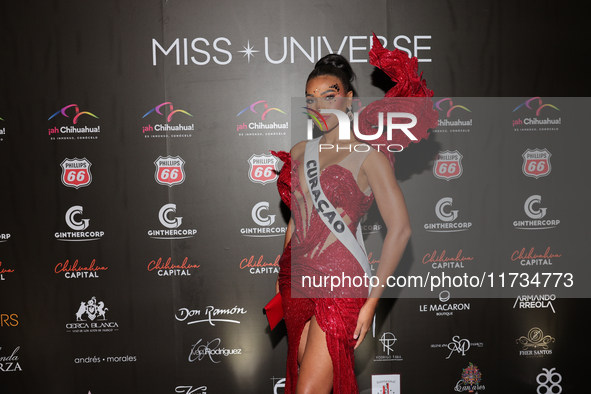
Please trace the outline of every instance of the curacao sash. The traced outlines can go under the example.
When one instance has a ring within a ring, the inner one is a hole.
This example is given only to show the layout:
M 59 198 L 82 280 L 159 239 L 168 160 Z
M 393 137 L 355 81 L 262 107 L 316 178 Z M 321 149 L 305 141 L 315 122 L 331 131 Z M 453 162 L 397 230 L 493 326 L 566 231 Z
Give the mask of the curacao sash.
M 325 195 L 320 184 L 319 163 L 319 138 L 308 141 L 306 145 L 304 159 L 305 166 L 304 171 L 306 181 L 314 207 L 322 220 L 336 237 L 352 254 L 358 261 L 368 278 L 372 277 L 370 268 L 364 246 L 360 224 L 358 225 L 356 236 L 351 232 L 342 217 Z

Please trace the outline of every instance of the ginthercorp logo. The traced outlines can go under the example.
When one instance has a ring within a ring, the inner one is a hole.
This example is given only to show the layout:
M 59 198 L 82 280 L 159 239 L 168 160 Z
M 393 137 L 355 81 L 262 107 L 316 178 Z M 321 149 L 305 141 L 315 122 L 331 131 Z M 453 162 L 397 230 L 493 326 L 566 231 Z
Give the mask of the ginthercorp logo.
M 555 342 L 555 338 L 549 335 L 545 335 L 541 329 L 537 327 L 533 327 L 528 331 L 527 336 L 520 336 L 515 342 L 523 347 L 519 352 L 519 356 L 534 357 L 541 357 L 552 354 L 552 349 L 549 349 L 549 344 Z
M 100 126 L 92 127 L 61 126 L 61 127 L 56 126 L 48 129 L 48 133 L 52 140 L 79 139 L 98 139 L 97 134 L 100 133 Z M 89 117 L 99 119 L 96 115 L 88 111 L 80 111 L 78 104 L 70 104 L 59 110 L 50 116 L 48 120 L 51 120 L 59 116 L 71 119 L 73 125 L 77 125 L 81 116 Z
M 288 227 L 284 226 L 273 226 L 276 220 L 276 214 L 269 214 L 270 206 L 269 202 L 261 201 L 253 206 L 251 213 L 253 222 L 259 227 L 241 228 L 241 232 L 243 236 L 252 237 L 269 237 L 284 236 Z
M 278 108 L 274 107 L 269 108 L 268 103 L 264 100 L 260 100 L 251 104 L 242 110 L 236 115 L 239 122 L 243 118 L 247 118 L 252 113 L 256 114 L 256 120 L 250 119 L 246 119 L 242 121 L 242 124 L 237 124 L 237 130 L 239 136 L 270 136 L 277 135 L 282 136 L 286 135 L 286 131 L 289 127 L 289 121 L 281 122 L 282 116 L 266 119 L 269 113 L 277 112 L 281 114 L 286 115 L 284 111 Z M 271 121 L 271 119 L 280 121 L 279 122 Z M 252 114 L 249 118 L 253 118 Z
M 463 157 L 460 152 L 456 150 L 452 151 L 447 150 L 445 151 L 440 151 L 434 158 L 433 172 L 435 177 L 439 179 L 444 179 L 447 181 L 458 178 L 463 174 L 463 169 L 461 161 Z
M 172 102 L 163 102 L 144 114 L 142 118 L 154 119 L 156 118 L 161 119 L 166 123 L 150 123 L 142 127 L 142 132 L 146 138 L 150 138 L 169 137 L 173 138 L 186 137 L 192 137 L 192 132 L 195 131 L 195 127 L 194 123 L 181 123 L 194 116 L 183 109 L 175 109 Z M 171 124 L 174 116 L 175 118 L 175 123 Z
M 272 394 L 283 394 L 284 392 L 285 385 L 286 379 L 284 378 L 275 378 L 274 376 L 270 379 L 272 380 L 273 390 Z M 283 390 L 278 390 L 281 389 Z
M 454 222 L 458 217 L 459 210 L 451 209 L 454 200 L 450 197 L 443 197 L 435 204 L 435 213 L 437 217 L 441 222 L 437 223 L 425 223 L 424 228 L 429 232 L 457 232 L 469 230 L 472 225 L 472 222 Z
M 65 217 L 65 221 L 69 228 L 74 231 L 56 232 L 54 235 L 57 241 L 64 241 L 83 242 L 100 240 L 104 235 L 104 231 L 86 231 L 90 224 L 90 219 L 84 218 L 83 207 L 79 205 L 76 205 L 69 208 L 66 212 Z
M 460 380 L 456 384 L 453 391 L 462 392 L 467 391 L 471 393 L 485 390 L 485 386 L 481 384 L 482 378 L 482 374 L 476 365 L 469 361 L 469 365 L 463 369 Z
M 541 195 L 532 195 L 525 200 L 524 207 L 524 213 L 532 220 L 517 220 L 513 222 L 513 226 L 517 229 L 522 230 L 543 230 L 555 228 L 560 224 L 560 220 L 556 219 L 545 219 L 547 211 L 547 207 L 541 207 L 542 199 Z
M 537 393 L 543 394 L 548 393 L 558 394 L 562 393 L 562 388 L 560 384 L 562 380 L 562 376 L 557 372 L 555 372 L 556 368 L 552 368 L 549 370 L 545 368 L 542 368 L 542 372 L 536 376 L 536 381 L 539 385 L 537 389 Z
M 278 178 L 279 172 L 277 166 L 279 159 L 276 157 L 269 154 L 254 154 L 248 159 L 249 169 L 248 176 L 252 183 L 259 183 L 264 185 L 268 183 L 275 182 Z
M 444 98 L 437 101 L 433 106 L 441 113 L 445 113 L 445 118 L 438 119 L 438 127 L 432 131 L 437 132 L 471 132 L 470 128 L 473 124 L 473 119 L 460 119 L 460 116 L 465 113 L 471 113 L 470 109 L 463 105 L 454 105 L 452 98 Z M 451 116 L 453 111 L 456 118 L 450 119 Z
M 533 97 L 518 105 L 512 112 L 520 116 L 512 120 L 512 125 L 516 131 L 554 131 L 559 130 L 558 126 L 561 125 L 561 118 L 556 116 L 560 109 L 553 104 L 543 103 L 542 97 Z M 524 117 L 522 120 L 521 116 L 526 116 L 528 115 L 531 117 Z M 546 115 L 546 119 L 542 117 Z
M 118 331 L 119 327 L 117 322 L 107 320 L 106 315 L 108 309 L 103 301 L 98 301 L 96 297 L 92 296 L 88 301 L 82 301 L 75 315 L 76 319 L 75 322 L 65 324 L 67 332 L 79 333 L 98 332 L 109 332 Z
M 183 222 L 183 216 L 176 216 L 177 210 L 177 205 L 169 202 L 161 207 L 158 213 L 158 218 L 162 226 L 163 226 L 168 230 L 149 230 L 148 235 L 154 239 L 186 239 L 191 238 L 196 234 L 197 230 L 195 229 L 180 229 Z
M 184 169 L 185 161 L 179 156 L 169 156 L 164 157 L 160 155 L 154 162 L 156 168 L 155 171 L 155 179 L 158 184 L 165 185 L 170 187 L 181 184 L 183 183 L 186 177 Z
M 90 171 L 91 164 L 89 160 L 85 158 L 80 159 L 76 158 L 71 159 L 65 158 L 60 165 L 62 169 L 61 180 L 64 185 L 68 187 L 79 188 L 88 186 L 92 181 L 92 175 Z
M 372 375 L 372 383 L 371 394 L 401 394 L 400 384 L 401 374 L 378 374 L 376 375 Z
M 524 161 L 523 162 L 522 171 L 525 176 L 532 177 L 536 179 L 549 175 L 551 171 L 550 157 L 552 156 L 548 150 L 544 148 L 545 149 L 527 149 L 522 155 Z

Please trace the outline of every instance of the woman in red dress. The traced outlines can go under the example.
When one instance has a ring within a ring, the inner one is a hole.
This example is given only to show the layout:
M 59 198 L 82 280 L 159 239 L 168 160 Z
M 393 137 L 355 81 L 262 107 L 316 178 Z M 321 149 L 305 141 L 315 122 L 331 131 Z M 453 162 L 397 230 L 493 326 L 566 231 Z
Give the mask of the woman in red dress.
M 288 226 L 276 290 L 281 293 L 283 310 L 288 336 L 288 354 L 285 392 L 290 394 L 357 393 L 358 389 L 354 371 L 354 351 L 362 342 L 371 325 L 378 300 L 384 290 L 381 286 L 373 287 L 368 298 L 368 287 L 360 286 L 330 291 L 325 287 L 304 286 L 302 282 L 304 276 L 326 277 L 331 275 L 363 278 L 364 272 L 359 262 L 335 236 L 321 219 L 313 204 L 304 173 L 304 154 L 307 140 L 294 145 L 290 153 L 280 152 L 276 155 L 285 162 L 277 182 L 282 199 L 291 209 L 292 216 Z M 345 140 L 339 139 L 339 124 L 336 114 L 323 115 L 323 134 L 319 142 L 324 148 L 319 153 L 318 176 L 325 195 L 341 215 L 346 224 L 354 235 L 360 221 L 375 200 L 387 228 L 378 269 L 376 275 L 382 284 L 393 273 L 404 251 L 411 233 L 407 208 L 392 167 L 393 159 L 352 137 Z M 351 110 L 354 93 L 352 85 L 354 74 L 347 60 L 341 56 L 332 54 L 320 59 L 309 76 L 305 87 L 306 101 L 309 112 L 317 114 L 323 109 L 336 109 L 353 116 Z M 372 64 L 380 67 L 380 59 L 385 63 L 399 62 L 394 67 L 396 74 L 406 78 L 407 71 L 400 73 L 401 64 L 412 63 L 405 54 L 386 50 L 377 42 L 371 50 Z M 419 77 L 417 91 L 421 90 L 423 97 L 429 93 Z M 374 108 L 366 108 L 368 116 L 380 109 L 377 103 Z M 372 121 L 360 118 L 360 128 Z M 398 81 L 391 75 L 392 79 L 403 87 L 407 81 Z M 367 134 L 375 134 L 370 125 Z

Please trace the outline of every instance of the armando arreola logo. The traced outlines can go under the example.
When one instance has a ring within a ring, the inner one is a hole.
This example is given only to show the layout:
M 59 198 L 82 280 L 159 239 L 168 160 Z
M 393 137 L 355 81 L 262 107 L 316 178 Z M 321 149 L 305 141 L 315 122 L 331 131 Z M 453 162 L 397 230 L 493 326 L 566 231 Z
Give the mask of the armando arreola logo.
M 62 168 L 61 182 L 68 187 L 79 188 L 87 186 L 92 182 L 92 175 L 90 171 L 91 164 L 89 160 L 85 158 L 79 159 L 78 158 L 70 159 L 66 158 L 60 165 Z
M 513 226 L 517 229 L 522 230 L 545 230 L 555 228 L 560 224 L 560 220 L 556 219 L 548 220 L 549 219 L 540 220 L 546 217 L 547 208 L 540 206 L 543 198 L 539 195 L 532 195 L 525 200 L 524 207 L 524 212 L 531 220 L 517 220 L 513 222 Z
M 48 132 L 51 140 L 79 139 L 96 139 L 98 138 L 97 134 L 100 133 L 100 126 L 92 127 L 85 126 L 83 127 L 75 126 L 79 122 L 79 118 L 82 116 L 98 119 L 98 117 L 92 113 L 87 111 L 80 111 L 79 106 L 75 104 L 71 104 L 64 107 L 48 118 L 50 120 L 61 114 L 64 118 L 72 118 L 72 122 L 73 126 L 63 126 L 59 127 L 57 126 L 49 128 Z M 75 133 L 76 137 L 69 135 Z M 63 133 L 67 136 L 62 136 Z
M 159 156 L 154 162 L 156 168 L 155 173 L 155 179 L 158 184 L 165 185 L 170 187 L 177 185 L 182 184 L 186 178 L 184 169 L 185 161 L 179 156 L 167 156 L 165 157 Z
M 104 301 L 97 301 L 96 297 L 92 295 L 91 299 L 86 302 L 82 301 L 77 312 L 75 313 L 76 321 L 71 323 L 67 323 L 66 326 L 67 332 L 81 333 L 94 332 L 109 332 L 118 331 L 119 327 L 117 322 L 109 321 L 106 318 L 106 313 L 109 309 L 105 307 Z
M 142 127 L 142 132 L 146 138 L 169 137 L 173 138 L 184 137 L 192 137 L 192 132 L 195 131 L 195 127 L 194 123 L 190 123 L 181 124 L 180 120 L 187 119 L 187 116 L 191 118 L 194 116 L 187 111 L 180 109 L 174 109 L 172 102 L 163 102 L 152 109 L 145 114 L 142 119 L 147 117 L 151 114 L 154 113 L 159 115 L 166 119 L 166 123 L 161 123 L 149 124 Z M 179 120 L 178 124 L 171 124 L 173 116 L 178 114 L 179 116 L 175 117 L 175 120 Z M 164 113 L 168 111 L 168 115 Z
M 472 225 L 472 222 L 454 222 L 458 217 L 458 210 L 451 209 L 454 200 L 450 197 L 441 198 L 436 204 L 435 209 L 436 215 L 441 222 L 437 223 L 425 223 L 424 228 L 429 232 L 457 232 L 469 230 Z
M 252 219 L 259 227 L 243 228 L 240 230 L 242 235 L 248 237 L 271 237 L 284 236 L 288 227 L 284 226 L 273 226 L 276 219 L 276 215 L 272 215 L 265 213 L 269 210 L 270 202 L 262 201 L 254 205 L 251 212 Z

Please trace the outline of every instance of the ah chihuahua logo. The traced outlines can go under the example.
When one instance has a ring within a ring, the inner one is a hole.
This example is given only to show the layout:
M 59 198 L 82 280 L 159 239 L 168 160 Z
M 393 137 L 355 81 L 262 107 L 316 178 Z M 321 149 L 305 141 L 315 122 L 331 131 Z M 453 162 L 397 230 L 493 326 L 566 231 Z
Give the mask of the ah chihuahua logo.
M 465 112 L 471 113 L 472 111 L 464 105 L 454 105 L 452 98 L 443 98 L 434 103 L 434 108 L 441 112 L 446 114 L 446 117 L 442 119 L 438 119 L 438 127 L 433 131 L 438 132 L 471 132 L 470 127 L 473 126 L 473 118 L 465 119 L 466 115 L 462 116 Z M 450 119 L 453 111 L 455 111 L 455 119 Z
M 163 102 L 150 110 L 141 118 L 143 119 L 149 116 L 150 114 L 155 113 L 166 118 L 166 123 L 149 124 L 146 126 L 142 126 L 142 131 L 145 137 L 145 138 L 168 137 L 192 137 L 192 133 L 195 129 L 194 123 L 188 124 L 170 124 L 174 115 L 177 114 L 183 114 L 193 118 L 193 115 L 186 111 L 181 109 L 174 109 L 172 102 Z
M 179 113 L 185 114 L 192 117 L 194 116 L 192 115 L 186 111 L 181 109 L 176 109 L 175 111 L 173 104 L 170 102 L 163 102 L 152 109 L 145 114 L 142 118 L 144 118 L 154 112 L 155 112 L 160 115 L 165 116 L 167 120 L 167 122 L 170 122 L 174 114 Z M 168 116 L 167 116 L 162 112 L 162 108 L 166 106 L 168 106 L 169 112 Z
M 519 118 L 512 118 L 512 125 L 516 131 L 558 131 L 562 121 L 561 117 L 553 117 L 557 115 L 556 111 L 562 112 L 556 105 L 544 103 L 541 97 L 535 96 L 523 102 L 513 109 L 512 113 L 519 114 Z M 525 116 L 522 120 L 521 116 Z M 532 114 L 533 111 L 536 115 Z
M 100 119 L 96 115 L 88 111 L 81 111 L 77 104 L 71 104 L 62 108 L 49 117 L 48 120 L 52 120 L 60 115 L 65 118 L 72 119 L 72 126 L 55 126 L 47 130 L 51 140 L 71 140 L 92 139 L 96 139 L 98 138 L 97 134 L 100 133 L 100 126 L 92 127 L 85 126 L 79 127 L 73 126 L 78 124 L 79 120 L 82 115 L 87 115 L 96 119 Z
M 289 122 L 282 123 L 270 122 L 267 116 L 270 112 L 275 111 L 285 115 L 287 113 L 279 108 L 273 107 L 269 108 L 269 105 L 266 100 L 260 100 L 255 102 L 254 102 L 239 112 L 235 117 L 239 117 L 244 114 L 248 115 L 249 112 L 257 115 L 256 118 L 260 115 L 260 121 L 252 121 L 247 124 L 246 121 L 237 125 L 237 131 L 245 130 L 239 134 L 240 137 L 245 135 L 254 136 L 286 135 L 285 129 L 289 128 Z M 252 115 L 249 120 L 253 119 Z
M 48 120 L 50 120 L 60 114 L 66 118 L 70 118 L 70 115 L 66 114 L 66 112 L 69 108 L 73 108 L 75 111 L 75 113 L 73 117 L 73 124 L 77 124 L 78 120 L 79 117 L 83 115 L 88 115 L 98 119 L 98 117 L 90 112 L 86 111 L 80 112 L 79 106 L 75 104 L 71 104 L 64 107 L 52 115 Z M 71 109 L 70 111 L 67 112 L 71 112 Z
M 523 107 L 526 107 L 527 109 L 534 110 L 537 117 L 538 116 L 539 116 L 542 109 L 547 107 L 552 108 L 558 111 L 560 111 L 561 110 L 554 105 L 550 104 L 543 104 L 543 100 L 539 97 L 532 97 L 519 105 L 512 111 L 515 112 L 519 109 Z M 536 108 L 534 103 L 532 106 L 532 102 L 536 102 L 537 99 L 537 106 Z

